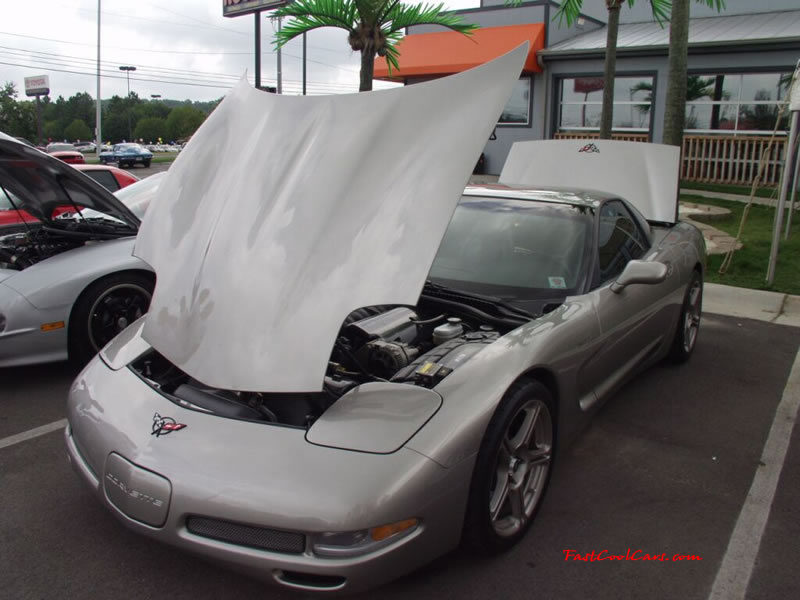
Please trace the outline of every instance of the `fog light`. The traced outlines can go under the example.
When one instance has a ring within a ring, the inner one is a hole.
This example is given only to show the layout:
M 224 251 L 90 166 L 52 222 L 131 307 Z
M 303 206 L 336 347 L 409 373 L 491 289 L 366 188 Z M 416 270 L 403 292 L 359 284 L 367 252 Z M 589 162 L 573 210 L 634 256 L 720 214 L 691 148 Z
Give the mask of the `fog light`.
M 323 533 L 312 536 L 312 550 L 317 556 L 346 558 L 366 554 L 387 546 L 405 537 L 414 531 L 419 525 L 419 519 L 413 518 L 369 529 L 349 532 L 335 532 Z

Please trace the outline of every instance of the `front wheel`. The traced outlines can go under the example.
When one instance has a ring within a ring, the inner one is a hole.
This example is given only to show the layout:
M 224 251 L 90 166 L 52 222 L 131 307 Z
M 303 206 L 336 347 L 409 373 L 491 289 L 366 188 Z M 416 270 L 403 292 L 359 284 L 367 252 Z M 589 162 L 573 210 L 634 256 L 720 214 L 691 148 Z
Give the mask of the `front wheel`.
M 699 332 L 702 309 L 703 281 L 702 276 L 698 271 L 694 271 L 688 285 L 672 345 L 668 357 L 673 363 L 683 363 L 689 359 L 694 350 Z
M 552 415 L 553 399 L 547 388 L 536 381 L 520 381 L 510 388 L 496 410 L 488 426 L 477 457 L 472 479 L 464 528 L 464 541 L 472 549 L 485 554 L 495 554 L 509 549 L 523 537 L 537 513 L 550 478 L 554 447 L 555 433 Z
M 85 364 L 103 347 L 131 323 L 146 313 L 151 299 L 154 286 L 152 278 L 140 273 L 118 273 L 99 280 L 88 286 L 75 303 L 69 322 L 69 357 L 79 364 Z
M 143 162 L 143 164 L 145 168 L 149 168 L 151 164 L 151 161 L 149 160 L 147 160 Z

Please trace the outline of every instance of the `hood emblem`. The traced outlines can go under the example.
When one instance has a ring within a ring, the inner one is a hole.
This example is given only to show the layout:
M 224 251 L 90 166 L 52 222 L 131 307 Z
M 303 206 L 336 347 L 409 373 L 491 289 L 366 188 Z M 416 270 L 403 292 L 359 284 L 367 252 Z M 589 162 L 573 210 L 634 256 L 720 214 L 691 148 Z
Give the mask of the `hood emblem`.
M 598 153 L 600 152 L 599 148 L 593 143 L 592 143 L 584 145 L 581 149 L 580 147 L 579 152 Z
M 159 414 L 155 412 L 153 419 L 151 435 L 158 437 L 180 430 L 188 426 L 184 424 L 178 423 L 171 417 L 163 417 Z

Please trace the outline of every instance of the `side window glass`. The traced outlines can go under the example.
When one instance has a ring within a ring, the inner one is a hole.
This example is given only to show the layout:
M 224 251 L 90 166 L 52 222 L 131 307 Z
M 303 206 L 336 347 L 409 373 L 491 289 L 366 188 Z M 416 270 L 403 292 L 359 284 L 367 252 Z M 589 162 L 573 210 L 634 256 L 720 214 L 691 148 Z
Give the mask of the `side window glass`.
M 626 207 L 620 201 L 609 201 L 602 206 L 599 218 L 598 249 L 600 278 L 601 283 L 612 279 L 619 275 L 630 260 L 641 258 L 646 251 L 649 245 L 646 238 L 634 221 Z

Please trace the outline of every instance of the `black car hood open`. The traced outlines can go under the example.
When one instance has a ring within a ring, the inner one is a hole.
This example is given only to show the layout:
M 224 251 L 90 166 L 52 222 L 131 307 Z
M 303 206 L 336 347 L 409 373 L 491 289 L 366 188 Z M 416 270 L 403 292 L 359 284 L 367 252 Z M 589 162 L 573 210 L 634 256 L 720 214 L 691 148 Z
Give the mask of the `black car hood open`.
M 128 225 L 125 229 L 134 233 L 138 230 L 139 219 L 108 191 L 85 175 L 66 163 L 28 146 L 0 132 L 0 184 L 17 209 L 23 210 L 40 220 L 45 225 L 55 226 L 59 220 L 54 214 L 60 208 L 89 208 L 119 220 Z

